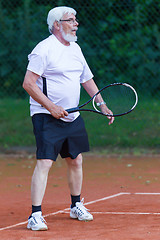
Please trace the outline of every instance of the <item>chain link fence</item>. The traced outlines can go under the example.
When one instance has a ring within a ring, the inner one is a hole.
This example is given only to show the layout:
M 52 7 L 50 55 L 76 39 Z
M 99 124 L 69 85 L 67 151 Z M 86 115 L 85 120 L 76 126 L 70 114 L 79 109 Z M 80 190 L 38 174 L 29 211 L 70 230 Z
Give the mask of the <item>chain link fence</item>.
M 95 77 L 94 78 L 100 88 L 108 83 L 119 82 L 127 82 L 131 84 L 142 94 L 150 95 L 155 97 L 160 95 L 160 8 L 160 0 L 148 0 L 144 1 L 140 0 L 75 0 L 61 0 L 57 1 L 47 0 L 0 0 L 0 27 L 1 31 L 0 46 L 0 98 L 11 96 L 10 97 L 24 98 L 26 94 L 22 88 L 22 84 L 28 61 L 27 56 L 38 42 L 49 36 L 49 34 L 46 22 L 48 11 L 53 7 L 65 5 L 75 8 L 77 12 L 77 17 L 80 23 L 78 33 L 78 42 Z

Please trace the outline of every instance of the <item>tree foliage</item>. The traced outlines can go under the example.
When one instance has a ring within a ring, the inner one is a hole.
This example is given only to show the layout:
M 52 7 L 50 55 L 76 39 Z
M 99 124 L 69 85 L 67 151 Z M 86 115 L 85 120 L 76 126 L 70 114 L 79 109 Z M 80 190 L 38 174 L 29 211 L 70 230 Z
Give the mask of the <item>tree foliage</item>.
M 49 35 L 46 20 L 48 12 L 52 7 L 63 5 L 71 6 L 76 9 L 80 23 L 78 34 L 78 41 L 89 64 L 89 65 L 95 76 L 95 80 L 100 87 L 112 82 L 128 82 L 135 86 L 140 91 L 153 95 L 157 95 L 160 89 L 160 4 L 159 0 L 90 0 L 59 0 L 55 1 L 43 0 L 1 0 L 0 7 L 0 26 L 1 30 L 0 47 L 0 83 L 1 87 L 0 94 L 1 97 L 11 95 L 24 97 L 25 93 L 21 87 L 27 64 L 27 56 L 36 44 Z

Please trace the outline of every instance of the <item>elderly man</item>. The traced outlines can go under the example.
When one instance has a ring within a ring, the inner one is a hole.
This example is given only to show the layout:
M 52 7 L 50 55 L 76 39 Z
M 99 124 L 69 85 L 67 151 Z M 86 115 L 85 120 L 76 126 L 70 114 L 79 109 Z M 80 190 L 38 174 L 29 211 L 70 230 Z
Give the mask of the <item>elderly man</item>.
M 82 170 L 82 152 L 89 151 L 88 139 L 83 120 L 78 112 L 69 114 L 65 109 L 75 107 L 79 104 L 80 92 L 80 86 L 81 84 L 91 97 L 99 90 L 93 80 L 93 76 L 87 64 L 80 48 L 75 42 L 77 39 L 76 32 L 78 28 L 78 21 L 76 18 L 76 11 L 68 7 L 56 7 L 49 11 L 47 21 L 51 35 L 36 46 L 28 57 L 29 62 L 23 84 L 23 88 L 27 91 L 30 96 L 30 111 L 32 118 L 34 132 L 36 140 L 37 150 L 36 154 L 37 162 L 32 178 L 31 187 L 32 213 L 28 220 L 27 228 L 33 230 L 48 230 L 47 226 L 42 214 L 41 206 L 47 183 L 48 174 L 53 162 L 56 161 L 58 154 L 67 161 L 68 181 L 71 197 L 71 202 L 70 217 L 82 221 L 88 220 L 93 220 L 93 216 L 88 212 L 80 198 L 81 193 L 83 173 Z M 106 113 L 112 113 L 104 103 L 100 96 L 95 100 L 101 104 L 102 110 Z M 114 119 L 113 117 L 109 119 L 109 124 L 113 123 Z

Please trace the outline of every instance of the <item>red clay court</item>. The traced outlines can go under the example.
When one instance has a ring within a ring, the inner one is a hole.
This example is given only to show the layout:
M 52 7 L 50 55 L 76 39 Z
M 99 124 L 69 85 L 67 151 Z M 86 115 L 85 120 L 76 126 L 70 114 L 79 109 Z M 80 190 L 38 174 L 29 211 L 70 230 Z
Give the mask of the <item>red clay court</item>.
M 81 240 L 79 239 L 88 240 L 147 240 L 160 240 L 160 156 L 129 156 L 125 155 L 117 156 L 109 156 L 94 154 L 84 154 L 84 177 L 82 197 L 85 197 L 85 205 L 91 212 L 94 216 L 94 220 L 90 222 L 82 222 L 75 220 L 69 218 L 70 197 L 67 182 L 65 162 L 60 157 L 50 171 L 47 188 L 43 204 L 43 213 L 47 222 L 49 229 L 48 231 L 35 232 L 26 229 L 27 219 L 30 214 L 31 209 L 30 190 L 30 184 L 31 178 L 35 164 L 35 158 L 31 155 L 26 156 L 20 155 L 0 156 L 0 199 L 1 203 L 0 208 L 0 240 L 44 240 Z

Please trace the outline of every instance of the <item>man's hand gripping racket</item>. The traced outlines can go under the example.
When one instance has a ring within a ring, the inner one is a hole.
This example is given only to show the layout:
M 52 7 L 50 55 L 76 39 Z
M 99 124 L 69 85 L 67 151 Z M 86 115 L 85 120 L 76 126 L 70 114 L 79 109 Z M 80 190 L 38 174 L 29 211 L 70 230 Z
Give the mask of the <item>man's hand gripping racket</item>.
M 78 111 L 87 111 L 97 113 L 108 117 L 110 120 L 109 124 L 113 123 L 115 117 L 126 115 L 134 110 L 138 102 L 138 96 L 136 90 L 130 85 L 126 83 L 114 83 L 109 85 L 108 85 L 101 89 L 90 99 L 85 103 L 79 106 L 74 108 L 66 109 L 67 113 L 72 113 Z M 82 108 L 91 102 L 92 100 L 92 104 L 93 108 L 92 109 L 88 108 L 88 109 L 84 108 Z M 102 99 L 101 103 L 97 100 Z
M 100 107 L 101 111 L 103 114 L 103 115 L 107 116 L 108 120 L 109 118 L 109 124 L 108 122 L 109 125 L 113 123 L 114 121 L 113 112 L 106 106 L 105 102 L 102 102 L 102 103 Z

